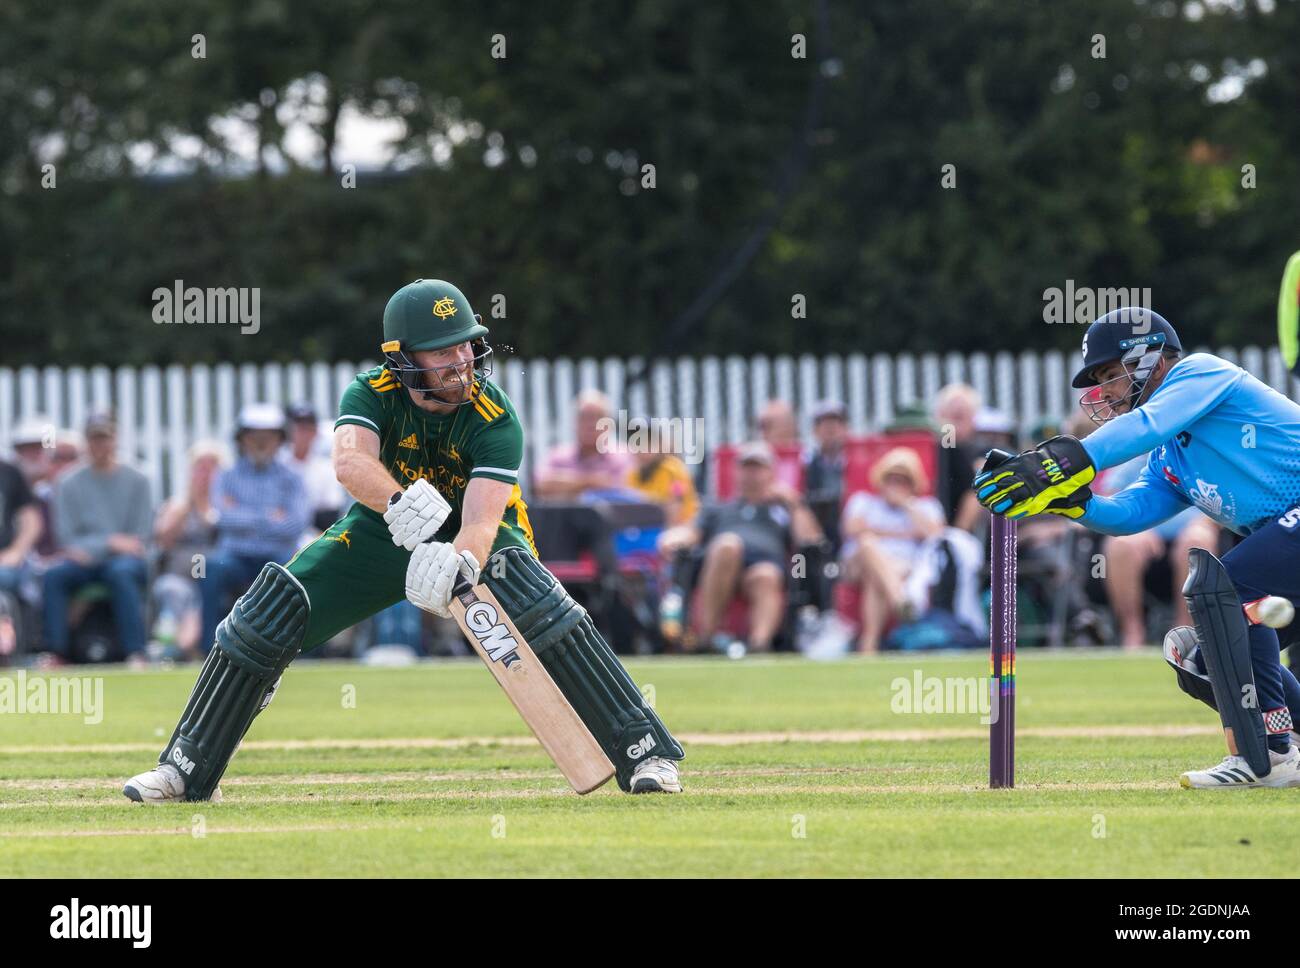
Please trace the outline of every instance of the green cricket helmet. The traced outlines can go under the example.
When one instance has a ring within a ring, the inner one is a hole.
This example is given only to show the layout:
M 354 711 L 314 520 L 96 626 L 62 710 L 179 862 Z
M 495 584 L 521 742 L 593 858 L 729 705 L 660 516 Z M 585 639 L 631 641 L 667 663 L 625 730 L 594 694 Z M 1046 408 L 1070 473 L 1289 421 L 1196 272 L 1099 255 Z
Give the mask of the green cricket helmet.
M 492 349 L 487 342 L 488 331 L 462 292 L 446 281 L 418 279 L 398 290 L 389 300 L 383 314 L 384 341 L 381 346 L 388 367 L 405 386 L 439 402 L 459 406 L 473 401 L 473 392 L 492 372 Z M 410 354 L 417 351 L 445 349 L 468 342 L 472 351 L 472 365 L 467 367 L 466 361 L 426 368 L 417 366 Z M 461 399 L 450 401 L 438 395 L 438 391 L 455 391 Z

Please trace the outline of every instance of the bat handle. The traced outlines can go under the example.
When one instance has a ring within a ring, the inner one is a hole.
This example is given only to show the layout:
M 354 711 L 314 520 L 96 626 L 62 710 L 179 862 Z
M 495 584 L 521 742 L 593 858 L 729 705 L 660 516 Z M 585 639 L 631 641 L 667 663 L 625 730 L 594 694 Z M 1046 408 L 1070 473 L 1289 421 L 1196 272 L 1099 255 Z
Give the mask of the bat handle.
M 472 569 L 468 563 L 462 559 L 460 565 L 460 570 L 452 589 L 452 597 L 458 597 L 472 590 L 473 586 L 477 581 L 478 575 L 474 573 Z

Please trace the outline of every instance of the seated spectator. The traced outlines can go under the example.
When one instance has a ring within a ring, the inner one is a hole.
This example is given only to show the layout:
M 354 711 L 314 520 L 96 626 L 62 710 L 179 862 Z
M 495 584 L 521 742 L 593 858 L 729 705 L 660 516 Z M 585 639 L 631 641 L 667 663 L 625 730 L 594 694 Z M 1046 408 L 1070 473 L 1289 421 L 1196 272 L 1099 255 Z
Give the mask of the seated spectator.
M 936 498 L 924 495 L 928 485 L 919 457 L 909 448 L 897 447 L 883 454 L 871 471 L 871 482 L 877 493 L 859 492 L 850 497 L 843 514 L 842 575 L 861 588 L 861 625 L 857 649 L 867 654 L 879 651 L 882 634 L 894 618 L 909 617 L 904 587 L 925 541 L 941 533 L 945 525 L 943 507 Z
M 835 550 L 840 546 L 839 520 L 843 499 L 843 478 L 845 466 L 845 446 L 848 436 L 847 410 L 839 401 L 823 401 L 814 408 L 812 429 L 814 443 L 804 457 L 804 495 L 823 532 Z
M 1104 537 L 1102 545 L 1105 567 L 1105 585 L 1108 598 L 1118 623 L 1121 643 L 1126 649 L 1140 648 L 1148 642 L 1144 602 L 1146 571 L 1158 561 L 1166 558 L 1172 577 L 1170 593 L 1174 611 L 1172 626 L 1193 625 L 1181 590 L 1188 574 L 1188 554 L 1192 548 L 1202 548 L 1217 554 L 1221 526 L 1193 507 L 1189 507 L 1173 517 L 1146 531 L 1125 535 Z M 1144 454 L 1105 472 L 1095 489 L 1097 493 L 1116 493 L 1136 480 L 1148 457 Z
M 915 402 L 900 405 L 882 429 L 885 434 L 895 434 L 910 433 L 921 431 L 932 433 L 934 429 L 931 416 L 924 404 Z
M 756 425 L 760 439 L 774 450 L 785 447 L 798 447 L 800 443 L 797 421 L 792 407 L 787 401 L 780 399 L 771 399 L 760 410 L 756 420 Z
M 672 454 L 638 452 L 633 455 L 633 465 L 627 472 L 626 483 L 628 487 L 642 495 L 647 502 L 661 505 L 665 510 L 665 521 L 668 526 L 678 526 L 690 523 L 698 512 L 699 502 L 693 479 L 687 466 L 681 458 Z
M 29 571 L 29 560 L 43 530 L 43 519 L 37 501 L 21 471 L 13 464 L 0 459 L 0 665 L 17 651 L 21 626 L 20 605 L 22 587 Z
M 309 403 L 298 403 L 288 408 L 289 440 L 282 454 L 284 461 L 297 472 L 303 480 L 310 514 L 309 529 L 301 540 L 302 544 L 309 543 L 341 516 L 344 505 L 350 503 L 336 477 L 327 448 L 322 451 L 317 416 Z
M 60 429 L 56 435 L 53 455 L 51 457 L 51 478 L 56 479 L 68 469 L 80 461 L 85 447 L 85 442 L 81 434 L 72 430 Z
M 229 462 L 227 448 L 218 442 L 198 442 L 190 449 L 188 482 L 184 493 L 165 503 L 158 516 L 154 536 L 160 553 L 159 574 L 153 585 L 153 595 L 156 606 L 155 638 L 165 647 L 175 647 L 183 656 L 198 656 L 203 614 L 196 575 L 204 572 L 196 567 L 211 557 L 216 538 L 217 515 L 212 496 L 215 477 Z
M 982 457 L 989 449 L 996 448 L 1016 453 L 1021 449 L 1016 426 L 1014 420 L 1004 412 L 993 408 L 981 407 L 975 416 L 974 427 L 974 439 Z
M 576 420 L 576 444 L 557 446 L 550 452 L 536 474 L 535 490 L 541 500 L 556 502 L 574 502 L 582 500 L 587 493 L 622 489 L 625 485 L 629 464 L 628 457 L 613 446 L 604 446 L 607 434 L 605 421 L 611 417 L 611 408 L 607 397 L 595 389 L 580 393 L 575 402 Z
M 982 405 L 978 391 L 966 384 L 955 383 L 944 386 L 936 396 L 933 411 L 933 419 L 939 435 L 938 472 L 936 495 L 944 510 L 946 520 L 955 527 L 972 533 L 981 519 L 980 507 L 970 484 L 982 463 L 985 450 L 981 449 L 976 438 L 975 421 Z
M 704 549 L 704 559 L 697 583 L 701 614 L 696 630 L 699 639 L 719 648 L 720 639 L 715 639 L 723 615 L 739 589 L 749 604 L 747 647 L 754 652 L 768 651 L 781 625 L 786 580 L 795 539 L 792 510 L 775 485 L 773 453 L 765 442 L 745 444 L 738 453 L 738 496 L 732 501 L 701 511 L 694 524 L 666 530 L 660 538 L 660 550 L 667 555 L 698 546 Z
M 767 444 L 773 456 L 773 495 L 783 501 L 790 509 L 795 518 L 793 525 L 796 534 L 806 536 L 806 544 L 821 544 L 826 540 L 821 525 L 802 495 L 801 475 L 803 470 L 803 459 L 781 460 L 781 452 L 802 449 L 795 412 L 787 401 L 777 398 L 769 400 L 760 410 L 756 422 L 758 433 L 762 442 Z
M 11 444 L 14 456 L 14 462 L 34 492 L 52 476 L 52 457 L 57 437 L 56 428 L 49 419 L 40 415 L 32 415 L 21 420 L 14 428 L 11 434 Z
M 85 429 L 89 461 L 59 479 L 53 494 L 52 515 L 60 560 L 44 573 L 44 635 L 54 662 L 68 661 L 70 638 L 68 608 L 72 595 L 87 584 L 102 583 L 108 587 L 117 638 L 132 665 L 144 662 L 145 635 L 143 591 L 147 570 L 145 555 L 153 518 L 149 482 L 142 473 L 118 462 L 116 425 L 112 415 L 97 412 L 88 418 Z
M 275 458 L 286 438 L 283 414 L 277 406 L 266 404 L 250 404 L 240 413 L 235 438 L 239 455 L 235 463 L 216 477 L 212 503 L 217 515 L 217 543 L 201 583 L 203 626 L 199 645 L 205 654 L 211 649 L 217 625 L 229 610 L 230 598 L 246 590 L 268 560 L 284 564 L 292 557 L 309 518 L 302 480 L 295 470 Z
M 50 562 L 58 556 L 58 550 L 53 523 L 52 501 L 54 488 L 59 480 L 70 471 L 77 467 L 85 450 L 85 442 L 81 434 L 70 430 L 59 430 L 56 435 L 53 453 L 49 456 L 47 469 L 42 479 L 32 487 L 36 496 L 43 523 L 43 532 L 36 549 L 38 557 L 38 570 L 43 570 L 43 565 Z
M 776 485 L 784 489 L 783 494 L 790 503 L 795 502 L 801 490 L 802 459 L 785 459 L 785 452 L 802 450 L 803 446 L 799 433 L 797 420 L 793 409 L 787 401 L 779 399 L 771 399 L 760 409 L 756 422 L 758 437 L 772 449 L 775 458 L 774 469 Z

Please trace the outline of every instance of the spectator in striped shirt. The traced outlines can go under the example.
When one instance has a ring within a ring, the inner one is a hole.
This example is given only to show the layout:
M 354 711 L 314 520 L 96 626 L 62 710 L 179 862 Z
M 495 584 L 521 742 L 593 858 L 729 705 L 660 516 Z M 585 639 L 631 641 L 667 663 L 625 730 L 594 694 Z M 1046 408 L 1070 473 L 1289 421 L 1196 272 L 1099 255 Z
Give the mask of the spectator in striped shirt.
M 216 516 L 217 542 L 200 584 L 203 604 L 203 633 L 199 643 L 205 654 L 212 646 L 217 625 L 226 614 L 235 595 L 246 589 L 268 561 L 286 563 L 297 550 L 298 539 L 310 519 L 310 509 L 300 475 L 276 457 L 287 437 L 281 408 L 266 404 L 252 404 L 240 412 L 235 438 L 239 455 L 234 465 L 221 472 L 214 484 L 212 506 Z

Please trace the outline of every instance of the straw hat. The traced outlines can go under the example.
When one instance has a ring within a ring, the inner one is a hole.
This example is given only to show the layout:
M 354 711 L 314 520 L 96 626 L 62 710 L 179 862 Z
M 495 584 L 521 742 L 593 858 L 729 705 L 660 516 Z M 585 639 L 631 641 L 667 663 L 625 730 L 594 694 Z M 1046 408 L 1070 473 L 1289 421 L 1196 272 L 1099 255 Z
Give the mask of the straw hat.
M 900 474 L 909 478 L 916 493 L 922 493 L 928 490 L 928 478 L 918 455 L 914 450 L 904 447 L 895 447 L 881 456 L 872 468 L 870 476 L 873 487 L 879 490 L 882 486 L 885 476 L 891 474 Z

